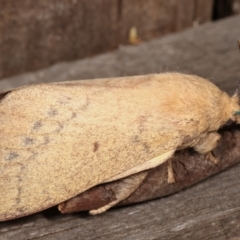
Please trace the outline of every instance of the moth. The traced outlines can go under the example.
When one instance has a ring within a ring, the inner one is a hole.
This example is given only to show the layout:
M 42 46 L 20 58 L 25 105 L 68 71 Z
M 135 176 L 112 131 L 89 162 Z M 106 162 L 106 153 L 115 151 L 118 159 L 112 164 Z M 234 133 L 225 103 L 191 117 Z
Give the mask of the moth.
M 229 121 L 239 122 L 239 88 L 231 98 L 212 83 L 198 76 L 176 73 L 152 74 L 151 75 L 116 78 L 73 81 L 27 86 L 2 93 L 0 103 L 0 191 L 3 197 L 0 198 L 0 221 L 16 218 L 37 212 L 58 204 L 79 194 L 99 184 L 122 179 L 117 191 L 116 199 L 108 204 L 98 209 L 91 209 L 90 214 L 100 214 L 127 197 L 136 190 L 145 178 L 148 170 L 157 166 L 168 160 L 168 183 L 174 182 L 174 176 L 171 166 L 171 159 L 175 151 L 191 147 L 196 151 L 207 156 L 210 161 L 217 163 L 218 160 L 212 153 L 220 137 L 217 132 L 219 128 Z

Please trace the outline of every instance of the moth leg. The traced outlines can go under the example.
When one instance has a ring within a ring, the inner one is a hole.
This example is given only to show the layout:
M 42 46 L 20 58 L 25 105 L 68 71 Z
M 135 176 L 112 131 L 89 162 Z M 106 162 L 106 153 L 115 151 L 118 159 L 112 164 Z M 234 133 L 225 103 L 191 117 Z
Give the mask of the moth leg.
M 115 193 L 116 195 L 116 200 L 113 201 L 104 206 L 97 209 L 91 210 L 88 212 L 92 215 L 96 215 L 104 212 L 112 207 L 121 201 L 125 199 L 131 195 L 140 185 L 147 175 L 148 173 L 147 171 L 145 172 L 138 173 L 136 174 L 117 181 L 120 181 L 120 183 L 117 188 Z
M 208 159 L 209 160 L 216 164 L 220 161 L 219 160 L 217 157 L 215 157 L 212 151 L 217 145 L 218 142 L 220 138 L 220 135 L 216 132 L 212 132 L 202 136 L 198 142 L 194 147 L 194 149 L 198 152 L 202 154 L 206 154 Z
M 169 159 L 168 162 L 168 167 L 167 165 L 168 169 L 168 183 L 170 184 L 171 183 L 175 183 L 174 172 L 173 173 L 172 163 L 172 159 Z
M 130 169 L 126 170 L 126 171 L 115 176 L 103 182 L 104 183 L 111 182 L 116 180 L 126 178 L 124 177 L 130 176 L 136 173 L 142 172 L 146 170 L 154 168 L 160 165 L 169 159 L 174 154 L 175 150 L 171 150 L 171 151 L 166 152 L 161 155 L 158 156 L 153 158 L 148 161 L 138 165 Z
M 213 152 L 212 151 L 208 153 L 207 152 L 206 156 L 208 160 L 215 164 L 218 164 L 219 163 L 219 159 L 215 156 Z

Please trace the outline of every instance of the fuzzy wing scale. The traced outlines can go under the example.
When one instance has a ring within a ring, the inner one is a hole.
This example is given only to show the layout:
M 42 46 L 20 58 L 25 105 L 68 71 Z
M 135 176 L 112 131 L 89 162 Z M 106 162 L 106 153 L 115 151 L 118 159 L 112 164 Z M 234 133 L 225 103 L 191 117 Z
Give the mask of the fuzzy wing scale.
M 124 91 L 119 87 L 115 88 L 106 86 L 88 86 L 87 81 L 86 84 L 65 85 L 61 84 L 43 85 L 24 88 L 9 93 L 0 104 L 0 191 L 4 197 L 0 198 L 0 220 L 12 219 L 42 210 L 64 201 L 127 170 L 169 151 L 174 151 L 180 143 L 180 137 L 177 131 L 164 127 L 155 97 L 150 94 L 148 84 L 143 88 L 126 87 Z M 146 102 L 146 98 L 151 100 Z

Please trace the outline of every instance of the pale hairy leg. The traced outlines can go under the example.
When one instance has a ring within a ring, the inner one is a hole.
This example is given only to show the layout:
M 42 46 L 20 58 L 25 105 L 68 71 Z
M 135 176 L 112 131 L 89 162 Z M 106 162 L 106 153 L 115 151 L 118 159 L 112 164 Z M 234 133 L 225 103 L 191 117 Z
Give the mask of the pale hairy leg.
M 169 184 L 174 183 L 175 183 L 174 172 L 173 173 L 172 163 L 172 159 L 169 159 L 168 162 L 168 182 Z
M 175 151 L 175 149 L 170 151 L 169 151 L 162 154 L 138 165 L 123 172 L 111 178 L 104 181 L 104 183 L 109 182 L 116 181 L 114 180 L 122 179 L 128 176 L 130 176 L 136 173 L 146 171 L 146 170 L 154 168 L 160 165 L 166 161 L 171 157 L 172 157 Z

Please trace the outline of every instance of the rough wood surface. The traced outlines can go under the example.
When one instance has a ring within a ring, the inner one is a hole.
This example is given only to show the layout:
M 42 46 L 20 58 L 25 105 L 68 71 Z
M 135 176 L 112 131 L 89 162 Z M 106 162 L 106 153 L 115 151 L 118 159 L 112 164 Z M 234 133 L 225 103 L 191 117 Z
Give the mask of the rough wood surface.
M 212 14 L 214 5 L 214 1 L 202 0 L 196 0 L 195 3 L 196 4 L 195 11 L 195 19 L 193 20 L 199 24 L 212 20 Z
M 202 23 L 210 20 L 213 0 L 201 0 L 199 5 L 195 0 L 125 0 L 74 0 L 68 1 L 62 0 L 58 1 L 50 0 L 33 1 L 25 0 L 20 1 L 10 0 L 0 0 L 0 78 L 35 70 L 49 66 L 57 62 L 73 60 L 116 49 L 121 44 L 128 44 L 128 34 L 131 27 L 135 26 L 141 39 L 145 40 L 171 32 L 178 31 L 192 26 L 194 21 L 198 21 Z
M 61 215 L 54 209 L 20 219 L 0 224 L 0 233 L 1 239 L 141 239 L 218 239 L 222 240 L 235 239 L 240 236 L 240 209 L 239 205 L 240 193 L 240 182 L 239 178 L 240 164 L 230 169 L 212 177 L 185 190 L 167 197 L 135 205 L 113 209 L 102 215 L 94 217 L 83 214 Z M 123 47 L 112 53 L 105 54 L 95 58 L 78 61 L 71 63 L 63 63 L 45 70 L 8 79 L 0 82 L 0 88 L 5 90 L 22 84 L 71 79 L 78 79 L 142 74 L 172 70 L 197 74 L 210 79 L 227 92 L 232 93 L 238 83 L 240 74 L 239 59 L 239 53 L 237 47 L 237 41 L 240 35 L 239 27 L 240 15 L 223 21 L 209 24 L 177 34 L 158 39 L 138 46 Z

